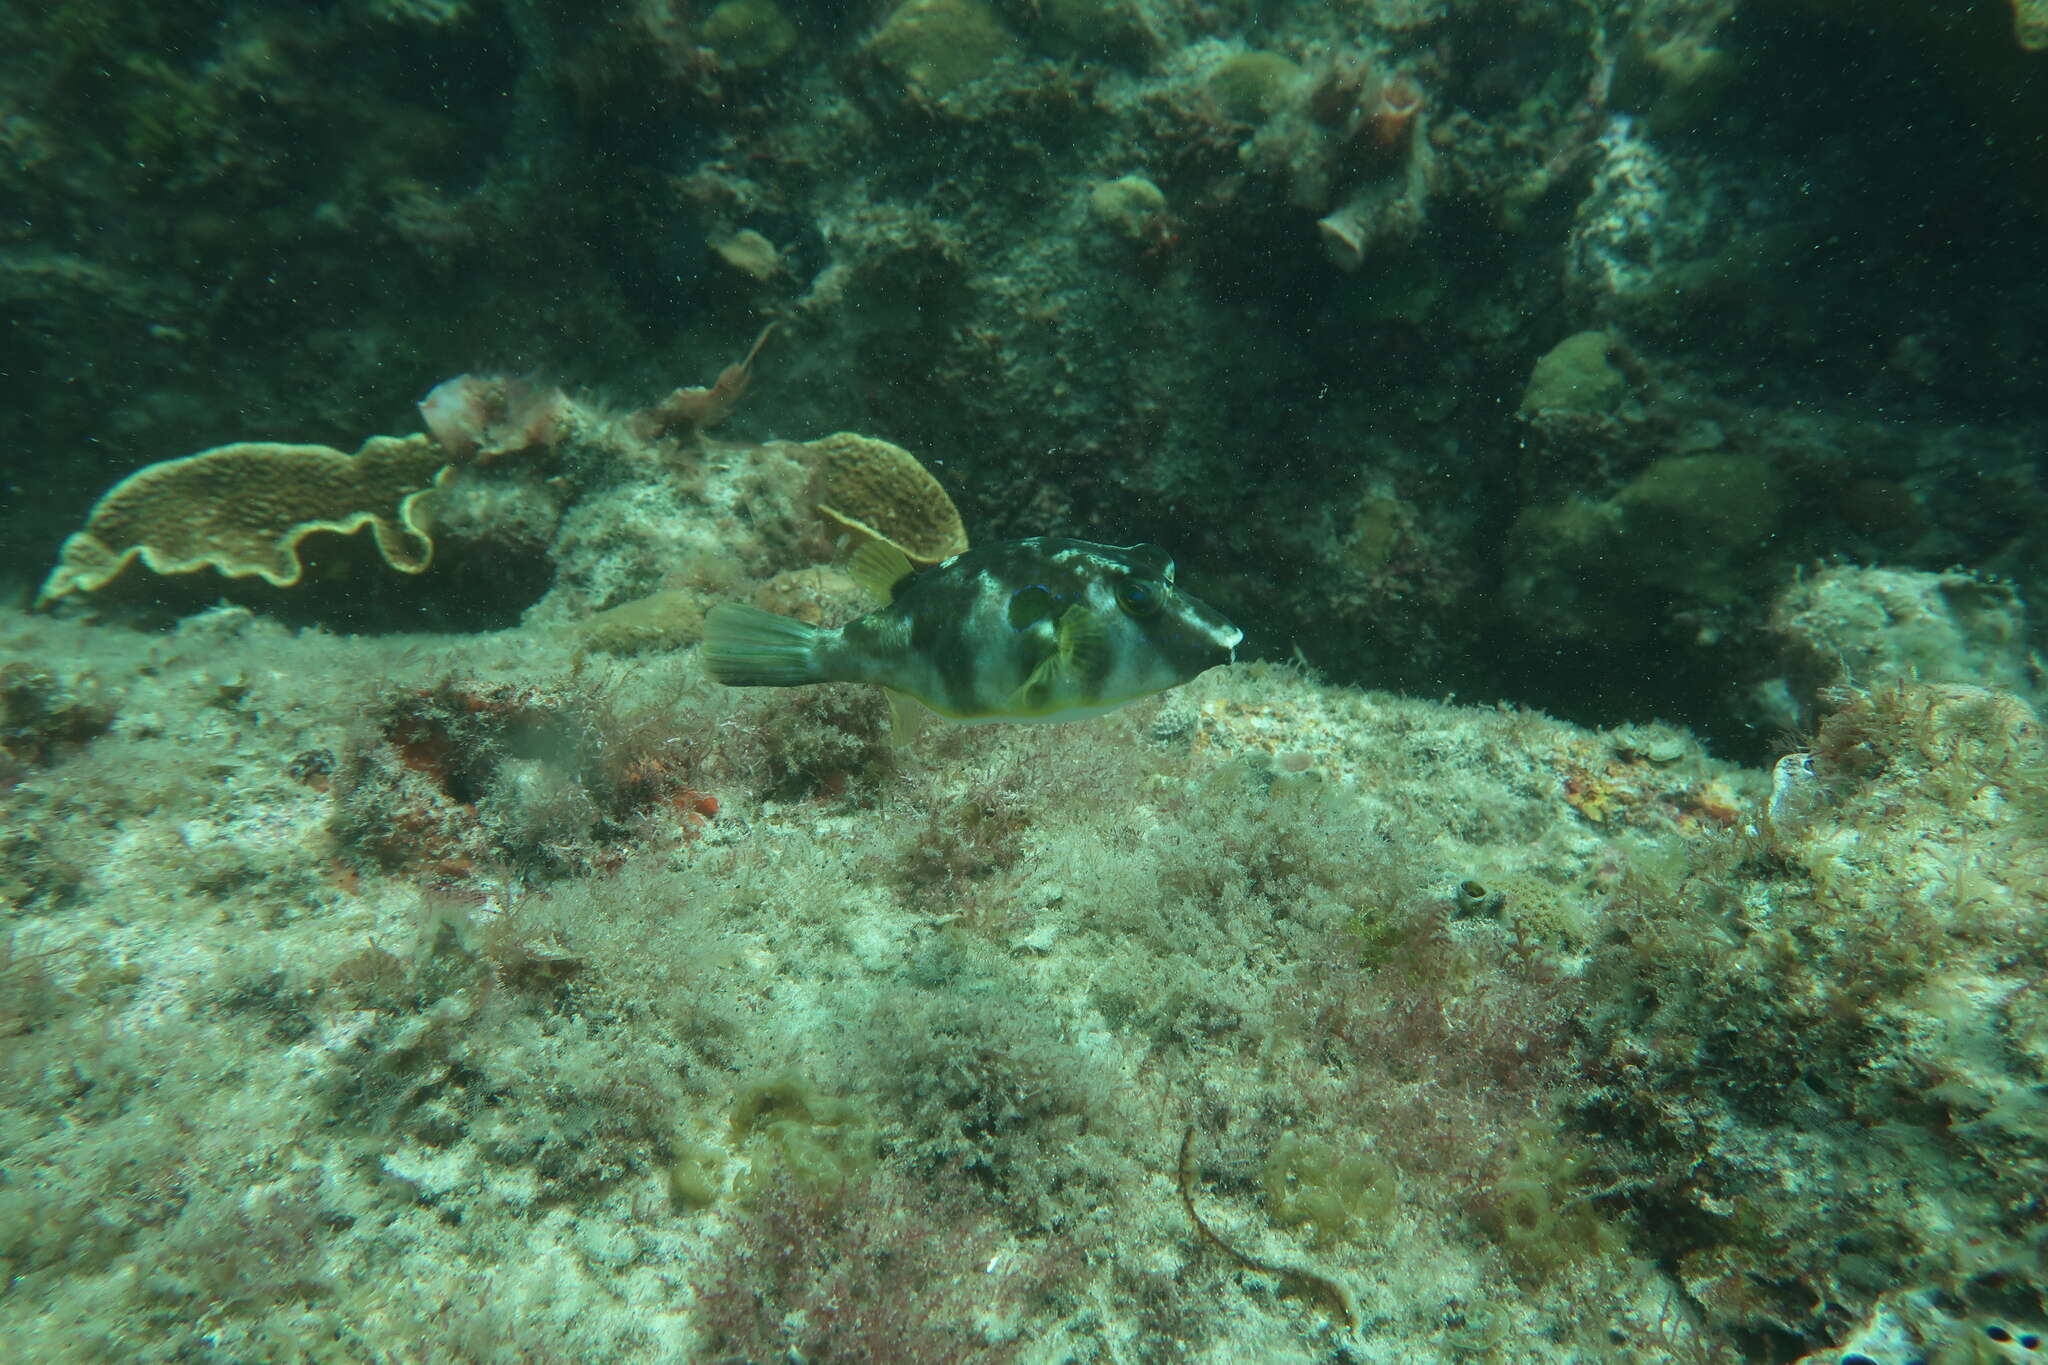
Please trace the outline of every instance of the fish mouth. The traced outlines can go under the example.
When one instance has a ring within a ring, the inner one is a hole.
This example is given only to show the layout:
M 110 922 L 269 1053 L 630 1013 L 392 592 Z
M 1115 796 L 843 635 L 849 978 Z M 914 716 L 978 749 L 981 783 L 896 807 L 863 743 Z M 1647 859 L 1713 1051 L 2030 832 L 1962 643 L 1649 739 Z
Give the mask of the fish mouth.
M 1184 592 L 1178 596 L 1182 609 L 1173 629 L 1176 642 L 1170 651 L 1192 660 L 1200 657 L 1204 668 L 1235 662 L 1235 651 L 1245 638 L 1244 632 L 1216 609 Z
M 1209 626 L 1208 633 L 1213 650 L 1223 656 L 1219 663 L 1236 663 L 1236 650 L 1244 638 L 1244 631 L 1218 617 L 1215 623 Z
M 1227 663 L 1237 663 L 1237 648 L 1245 642 L 1245 632 L 1224 618 L 1222 612 L 1208 612 L 1208 620 L 1202 623 L 1208 625 L 1208 635 L 1212 641 L 1217 641 L 1217 649 L 1221 649 Z
M 1243 630 L 1208 605 L 1189 598 L 1192 610 L 1189 624 L 1206 637 L 1210 645 L 1224 656 L 1224 662 L 1235 662 L 1235 651 L 1245 638 Z

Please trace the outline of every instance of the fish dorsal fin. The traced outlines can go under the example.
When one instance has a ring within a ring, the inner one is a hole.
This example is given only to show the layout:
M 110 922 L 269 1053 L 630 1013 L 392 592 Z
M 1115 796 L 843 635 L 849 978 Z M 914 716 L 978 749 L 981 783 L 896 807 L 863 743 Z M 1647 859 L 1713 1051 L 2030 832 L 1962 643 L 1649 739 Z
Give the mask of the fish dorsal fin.
M 1080 679 L 1098 676 L 1108 651 L 1108 631 L 1098 615 L 1085 606 L 1077 604 L 1068 608 L 1059 619 L 1057 641 L 1054 651 L 1040 664 L 1010 698 L 1010 714 L 1041 715 L 1051 710 L 1056 700 L 1074 700 L 1078 696 L 1071 684 Z
M 902 550 L 884 541 L 868 539 L 853 554 L 847 570 L 859 587 L 879 605 L 886 606 L 893 601 L 896 587 L 913 572 L 913 566 Z
M 1171 555 L 1162 547 L 1148 542 L 1126 547 L 1124 553 L 1133 564 L 1144 568 L 1170 585 L 1175 581 L 1175 565 Z

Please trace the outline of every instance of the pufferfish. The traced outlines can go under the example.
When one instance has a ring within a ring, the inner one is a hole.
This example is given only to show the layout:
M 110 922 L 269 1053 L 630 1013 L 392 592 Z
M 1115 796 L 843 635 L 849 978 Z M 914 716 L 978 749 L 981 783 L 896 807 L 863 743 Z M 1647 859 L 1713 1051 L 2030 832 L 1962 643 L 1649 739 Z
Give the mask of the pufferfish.
M 1215 610 L 1174 587 L 1174 561 L 1157 545 L 1117 547 L 1058 537 L 1039 537 L 976 547 L 919 573 L 896 547 L 871 540 L 853 558 L 850 573 L 882 605 L 837 629 L 822 628 L 738 603 L 721 603 L 707 612 L 702 657 L 713 679 L 732 686 L 791 686 L 828 682 L 875 683 L 888 691 L 899 738 L 910 731 L 906 697 L 953 721 L 1061 722 L 1096 715 L 1189 681 L 1210 667 L 1231 662 L 1244 633 Z

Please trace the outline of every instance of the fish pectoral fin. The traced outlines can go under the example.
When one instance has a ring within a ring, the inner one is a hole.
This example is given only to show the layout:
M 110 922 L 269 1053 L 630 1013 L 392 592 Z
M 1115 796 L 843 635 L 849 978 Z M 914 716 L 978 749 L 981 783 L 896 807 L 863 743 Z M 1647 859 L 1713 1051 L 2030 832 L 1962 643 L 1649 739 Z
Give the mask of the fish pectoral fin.
M 885 606 L 893 602 L 896 588 L 914 572 L 911 562 L 899 547 L 879 540 L 867 539 L 854 553 L 848 565 L 848 572 L 855 582 L 877 605 Z
M 1062 671 L 1073 678 L 1098 675 L 1108 654 L 1109 636 L 1107 628 L 1096 613 L 1084 606 L 1074 605 L 1060 617 L 1055 657 Z
M 1108 632 L 1100 618 L 1086 607 L 1075 605 L 1061 616 L 1054 650 L 1011 695 L 1005 708 L 1008 715 L 1041 715 L 1052 709 L 1057 700 L 1071 702 L 1082 696 L 1082 683 L 1089 678 L 1099 676 L 1108 651 Z

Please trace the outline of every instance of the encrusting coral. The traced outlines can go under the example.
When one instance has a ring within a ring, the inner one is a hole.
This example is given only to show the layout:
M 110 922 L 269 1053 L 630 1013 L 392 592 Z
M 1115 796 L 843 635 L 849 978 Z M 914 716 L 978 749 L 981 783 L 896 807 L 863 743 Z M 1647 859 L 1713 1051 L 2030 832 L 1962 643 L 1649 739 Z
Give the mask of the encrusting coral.
M 232 444 L 146 466 L 114 486 L 96 503 L 83 529 L 68 537 L 35 602 L 39 608 L 76 592 L 99 590 L 139 557 L 154 573 L 179 575 L 210 567 L 229 577 L 260 577 L 278 588 L 296 585 L 304 573 L 298 545 L 316 530 L 350 535 L 368 524 L 384 561 L 402 573 L 421 574 L 431 564 L 433 545 L 419 517 L 421 499 L 439 485 L 450 466 L 448 454 L 429 436 L 371 437 L 353 456 L 327 446 L 253 442 Z

